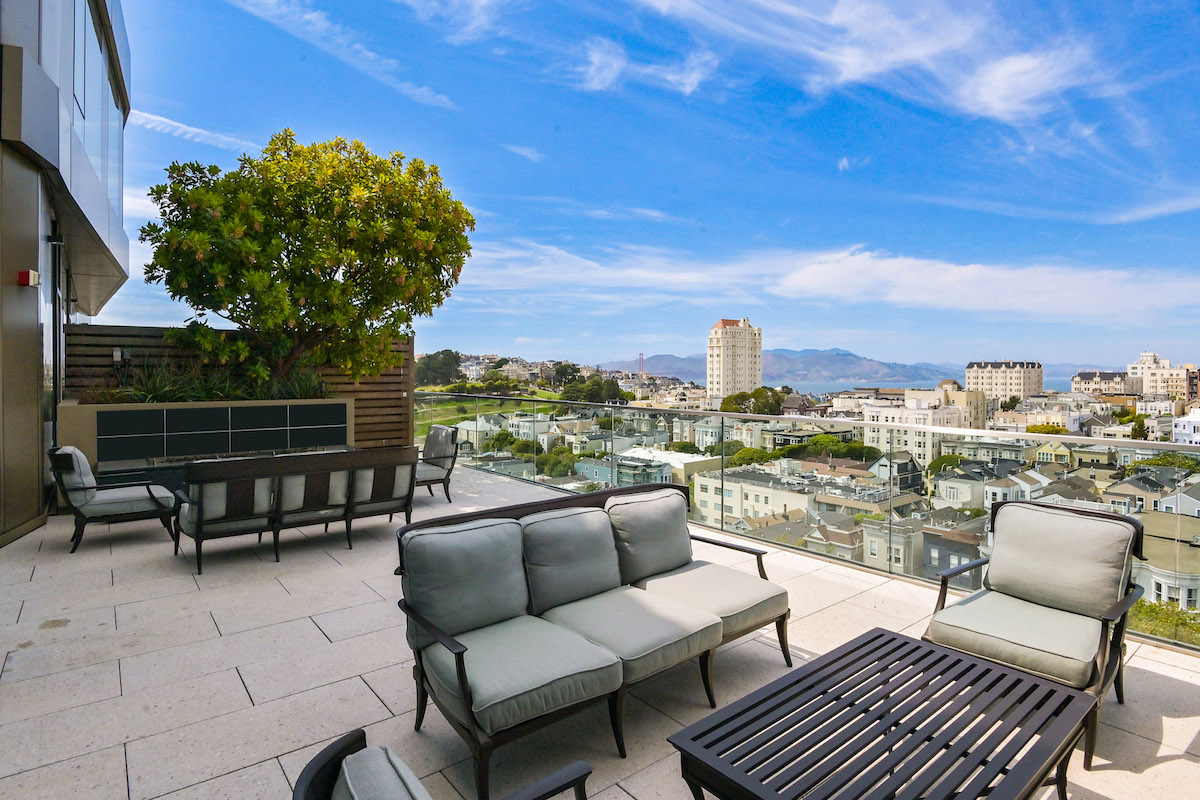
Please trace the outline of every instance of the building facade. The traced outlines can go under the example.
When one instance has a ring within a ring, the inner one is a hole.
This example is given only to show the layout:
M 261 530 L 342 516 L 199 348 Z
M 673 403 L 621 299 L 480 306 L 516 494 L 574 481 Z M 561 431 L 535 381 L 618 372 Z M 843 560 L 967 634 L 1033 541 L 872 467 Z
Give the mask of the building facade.
M 74 314 L 95 315 L 128 278 L 129 242 L 123 228 L 123 130 L 129 111 L 129 50 L 119 0 L 0 0 L 0 289 L 0 545 L 42 524 L 51 494 L 45 450 L 55 443 L 56 406 L 61 396 L 65 321 Z
M 1006 400 L 1014 395 L 1023 398 L 1042 393 L 1043 389 L 1043 368 L 1041 363 L 1036 361 L 1013 361 L 973 361 L 968 364 L 966 370 L 966 390 L 983 392 L 989 399 Z
M 906 407 L 865 407 L 863 411 L 865 444 L 879 449 L 885 453 L 896 450 L 906 450 L 922 468 L 941 455 L 940 446 L 945 434 L 916 430 L 910 426 L 949 427 L 962 427 L 966 409 L 956 406 Z M 871 426 L 876 423 L 897 423 L 908 427 L 900 429 L 888 429 Z
M 707 389 L 710 400 L 718 402 L 725 397 L 741 392 L 750 392 L 762 385 L 762 329 L 751 325 L 748 317 L 740 320 L 721 319 L 710 330 L 707 348 Z
M 1141 394 L 1141 377 L 1130 377 L 1129 372 L 1081 371 L 1071 378 L 1071 392 L 1093 395 L 1116 395 Z
M 1173 443 L 1200 445 L 1200 409 L 1192 409 L 1187 415 L 1176 419 L 1173 423 L 1172 438 Z
M 1136 377 L 1141 379 L 1141 393 L 1151 395 L 1164 395 L 1187 402 L 1195 397 L 1197 377 L 1200 373 L 1196 364 L 1172 365 L 1170 359 L 1161 358 L 1156 352 L 1142 352 L 1137 362 L 1128 365 L 1128 373 L 1131 378 Z

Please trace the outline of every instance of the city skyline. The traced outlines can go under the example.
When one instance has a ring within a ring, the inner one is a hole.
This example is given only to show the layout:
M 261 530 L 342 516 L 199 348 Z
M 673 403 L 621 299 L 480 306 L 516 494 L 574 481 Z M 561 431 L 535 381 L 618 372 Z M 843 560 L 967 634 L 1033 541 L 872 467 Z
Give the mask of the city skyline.
M 1196 253 L 1200 173 L 1192 154 L 1200 134 L 1187 118 L 1200 93 L 1190 75 L 1200 63 L 1200 17 L 1183 2 L 1107 9 L 1083 3 L 959 6 L 932 2 L 913 12 L 879 1 L 738 6 L 727 1 L 582 3 L 547 10 L 516 2 L 260 0 L 196 3 L 126 0 L 125 14 L 137 62 L 126 148 L 126 228 L 132 233 L 155 213 L 144 192 L 174 159 L 230 166 L 286 125 L 307 142 L 345 135 L 381 152 L 396 149 L 439 165 L 448 185 L 477 215 L 474 254 L 452 299 L 417 328 L 418 350 L 511 351 L 590 362 L 645 353 L 700 353 L 707 319 L 752 317 L 764 330 L 764 350 L 840 347 L 885 361 L 965 362 L 980 357 L 1104 363 L 1108 354 L 1145 349 L 1189 359 L 1200 290 Z M 134 241 L 129 281 L 96 322 L 179 324 L 189 313 L 139 278 L 149 250 Z

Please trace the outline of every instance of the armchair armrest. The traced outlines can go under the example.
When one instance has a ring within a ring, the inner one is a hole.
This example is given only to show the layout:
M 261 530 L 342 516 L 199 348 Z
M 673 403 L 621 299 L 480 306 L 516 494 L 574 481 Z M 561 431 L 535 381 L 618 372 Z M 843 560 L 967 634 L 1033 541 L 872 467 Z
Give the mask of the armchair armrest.
M 173 492 L 177 502 L 177 510 L 183 503 L 191 504 L 192 502 L 187 492 L 183 489 L 177 489 Z
M 1134 588 L 1121 599 L 1100 615 L 1101 621 L 1108 623 L 1114 623 L 1126 615 L 1132 607 L 1144 594 L 1144 587 L 1135 584 Z
M 407 604 L 405 600 L 398 600 L 398 606 L 409 619 L 453 654 L 458 657 L 467 652 L 467 648 Z
M 722 547 L 744 553 L 756 556 L 758 570 L 760 577 L 765 580 L 769 580 L 764 567 L 763 557 L 767 554 L 767 551 L 748 546 L 689 533 L 690 538 L 695 541 Z
M 959 575 L 982 567 L 989 563 L 989 558 L 982 558 L 938 572 L 937 574 L 940 580 L 939 593 L 933 614 L 936 614 L 944 608 L 947 597 L 950 579 Z
M 126 488 L 141 487 L 153 485 L 151 481 L 131 481 L 129 482 L 107 483 L 99 484 L 95 487 L 98 490 L 112 489 L 119 488 Z
M 504 798 L 503 800 L 545 800 L 569 788 L 574 788 L 575 800 L 586 800 L 585 782 L 592 772 L 592 768 L 587 762 L 577 761 Z

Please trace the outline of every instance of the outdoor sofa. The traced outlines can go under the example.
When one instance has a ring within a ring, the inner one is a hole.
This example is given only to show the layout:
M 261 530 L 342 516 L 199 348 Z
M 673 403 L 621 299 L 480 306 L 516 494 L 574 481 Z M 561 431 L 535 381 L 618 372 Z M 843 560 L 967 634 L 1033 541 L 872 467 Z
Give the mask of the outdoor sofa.
M 414 447 L 378 448 L 194 461 L 185 466 L 186 489 L 175 492 L 178 504 L 173 533 L 176 555 L 182 534 L 194 539 L 197 573 L 202 574 L 202 551 L 205 540 L 252 534 L 272 533 L 275 559 L 279 561 L 279 538 L 282 528 L 341 521 L 345 525 L 348 547 L 352 548 L 351 528 L 354 519 L 402 512 L 410 521 L 416 473 L 417 451 Z
M 413 650 L 417 700 L 415 727 L 420 730 L 429 697 L 473 751 L 477 797 L 488 797 L 488 761 L 494 748 L 605 699 L 618 752 L 625 757 L 621 709 L 626 687 L 697 656 L 709 705 L 716 707 L 710 672 L 714 649 L 774 621 L 785 661 L 792 666 L 785 630 L 789 612 L 787 590 L 767 580 L 761 550 L 690 534 L 687 523 L 688 497 L 686 486 L 628 487 L 494 509 L 412 524 L 398 531 L 404 599 L 398 604 L 408 617 L 407 638 Z M 758 557 L 758 575 L 692 558 L 692 540 L 725 547 Z

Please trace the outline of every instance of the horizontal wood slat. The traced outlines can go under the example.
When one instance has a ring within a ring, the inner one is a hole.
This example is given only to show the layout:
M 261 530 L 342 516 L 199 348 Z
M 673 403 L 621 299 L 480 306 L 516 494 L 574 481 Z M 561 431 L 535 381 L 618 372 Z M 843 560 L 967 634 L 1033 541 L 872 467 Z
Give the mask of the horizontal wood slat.
M 127 326 L 67 325 L 65 334 L 64 395 L 69 398 L 79 398 L 95 387 L 111 381 L 115 377 L 113 351 L 119 348 L 125 363 L 137 364 L 194 359 L 193 353 L 164 341 L 166 328 Z M 353 398 L 355 402 L 355 443 L 361 447 L 411 445 L 413 440 L 413 344 L 411 339 L 393 344 L 392 351 L 406 354 L 405 364 L 375 377 L 355 382 L 335 368 L 325 368 L 320 373 L 335 397 Z

